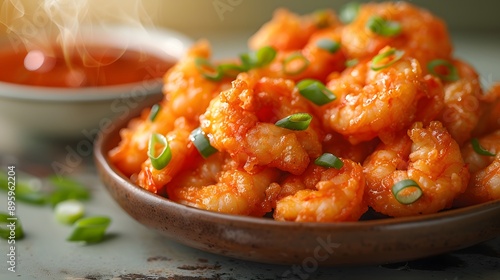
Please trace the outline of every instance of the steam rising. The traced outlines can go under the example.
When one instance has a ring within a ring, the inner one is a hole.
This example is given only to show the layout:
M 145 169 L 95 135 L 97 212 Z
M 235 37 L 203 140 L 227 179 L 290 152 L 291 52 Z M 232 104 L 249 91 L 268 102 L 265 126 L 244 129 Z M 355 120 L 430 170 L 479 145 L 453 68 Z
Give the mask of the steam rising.
M 8 38 L 15 49 L 25 48 L 28 52 L 32 50 L 41 51 L 50 56 L 54 51 L 54 43 L 61 48 L 65 56 L 69 56 L 70 52 L 77 51 L 87 65 L 96 66 L 99 62 L 91 57 L 86 48 L 96 38 L 111 31 L 111 27 L 118 24 L 125 25 L 147 32 L 146 27 L 153 27 L 152 21 L 143 6 L 141 0 L 130 0 L 124 1 L 114 0 L 110 1 L 94 0 L 46 0 L 38 2 L 38 6 L 22 5 L 27 1 L 17 0 L 5 0 L 1 7 L 0 22 L 7 27 Z M 119 42 L 123 53 L 129 43 L 135 38 L 129 38 L 129 42 Z M 120 54 L 116 54 L 118 59 Z

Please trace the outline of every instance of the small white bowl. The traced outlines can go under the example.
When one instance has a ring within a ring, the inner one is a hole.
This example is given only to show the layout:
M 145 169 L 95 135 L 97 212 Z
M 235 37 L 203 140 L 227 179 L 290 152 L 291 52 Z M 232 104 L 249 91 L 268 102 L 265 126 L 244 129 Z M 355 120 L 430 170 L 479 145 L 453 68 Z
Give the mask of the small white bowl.
M 130 111 L 142 103 L 152 99 L 161 100 L 163 83 L 161 79 L 118 85 L 93 87 L 69 88 L 32 86 L 4 82 L 0 82 L 0 118 L 10 124 L 23 134 L 53 138 L 88 138 L 90 133 L 94 135 L 100 129 L 104 129 L 116 118 L 127 117 Z M 114 26 L 101 30 L 90 29 L 80 34 L 86 43 L 103 45 L 118 48 L 126 46 L 129 50 L 144 51 L 163 59 L 176 61 L 184 55 L 192 42 L 187 36 L 171 30 L 163 29 L 148 29 L 120 26 Z

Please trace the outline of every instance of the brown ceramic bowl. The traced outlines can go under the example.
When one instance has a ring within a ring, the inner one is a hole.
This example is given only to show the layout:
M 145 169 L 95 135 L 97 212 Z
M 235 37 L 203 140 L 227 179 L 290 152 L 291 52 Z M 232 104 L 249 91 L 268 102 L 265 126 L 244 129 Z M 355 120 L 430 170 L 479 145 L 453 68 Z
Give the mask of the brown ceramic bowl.
M 500 200 L 466 208 L 450 210 L 435 214 L 409 218 L 365 220 L 357 222 L 327 223 L 306 223 L 280 222 L 265 218 L 246 217 L 216 213 L 185 206 L 149 192 L 135 185 L 109 162 L 107 152 L 119 143 L 119 130 L 125 126 L 128 120 L 124 120 L 116 123 L 110 131 L 101 135 L 95 144 L 95 159 L 98 171 L 109 193 L 128 214 L 142 224 L 158 231 L 171 239 L 188 246 L 213 253 L 245 260 L 277 264 L 295 264 L 311 267 L 319 265 L 337 266 L 344 265 L 371 265 L 405 261 L 439 254 L 463 248 L 500 236 Z

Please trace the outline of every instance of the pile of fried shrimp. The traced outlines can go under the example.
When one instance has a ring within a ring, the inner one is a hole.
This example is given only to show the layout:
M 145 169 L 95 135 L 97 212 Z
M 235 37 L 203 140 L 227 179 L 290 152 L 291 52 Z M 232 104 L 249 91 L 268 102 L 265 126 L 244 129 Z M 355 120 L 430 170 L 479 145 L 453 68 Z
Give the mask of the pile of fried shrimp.
M 285 9 L 276 10 L 272 19 L 261 27 L 248 41 L 249 51 L 231 59 L 213 60 L 209 42 L 200 39 L 164 77 L 164 97 L 160 103 L 146 109 L 120 132 L 121 142 L 109 152 L 110 161 L 138 186 L 184 205 L 228 214 L 271 217 L 280 221 L 315 222 L 358 221 L 368 209 L 390 217 L 423 215 L 500 199 L 500 82 L 483 90 L 478 74 L 471 64 L 453 56 L 453 47 L 445 23 L 428 11 L 405 2 L 350 4 L 340 11 L 324 10 L 305 15 L 298 15 Z

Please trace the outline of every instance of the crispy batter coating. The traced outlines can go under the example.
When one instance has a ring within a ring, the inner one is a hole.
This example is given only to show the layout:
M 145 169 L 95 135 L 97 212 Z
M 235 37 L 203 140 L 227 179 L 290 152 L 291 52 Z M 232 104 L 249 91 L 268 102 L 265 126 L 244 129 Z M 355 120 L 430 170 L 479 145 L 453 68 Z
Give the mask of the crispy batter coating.
M 245 58 L 213 61 L 209 43 L 201 39 L 164 77 L 164 98 L 156 118 L 151 121 L 149 108 L 120 132 L 121 142 L 108 154 L 114 165 L 142 188 L 163 195 L 176 202 L 208 210 L 239 215 L 261 216 L 272 214 L 275 220 L 303 222 L 337 222 L 358 220 L 369 207 L 383 214 L 396 217 L 434 213 L 454 206 L 459 207 L 500 199 L 499 175 L 500 161 L 500 82 L 489 89 L 482 89 L 479 77 L 472 65 L 453 55 L 453 47 L 445 23 L 430 12 L 405 2 L 364 3 L 351 23 L 342 23 L 332 9 L 301 16 L 282 8 L 249 39 L 250 54 Z M 172 154 L 170 162 L 160 170 L 155 169 L 147 155 L 148 142 L 154 132 L 167 137 Z M 314 104 L 296 85 L 305 79 L 316 79 L 319 93 L 331 91 L 337 99 L 323 105 Z M 393 185 L 404 179 L 413 179 L 422 191 L 422 196 L 405 205 L 392 192 Z M 275 125 L 277 121 L 297 113 L 307 113 L 313 118 L 305 130 L 294 130 Z M 190 138 L 190 132 L 200 127 L 207 141 L 218 152 L 204 158 Z M 317 166 L 314 161 L 323 153 L 333 153 L 343 161 L 343 167 L 339 169 Z M 482 156 L 472 149 L 470 142 L 471 137 L 477 137 L 485 149 L 494 152 L 497 156 Z M 259 61 L 258 49 L 271 46 L 275 52 L 269 61 Z M 429 68 L 429 62 L 444 61 L 441 65 Z M 387 23 L 392 30 L 379 31 Z

